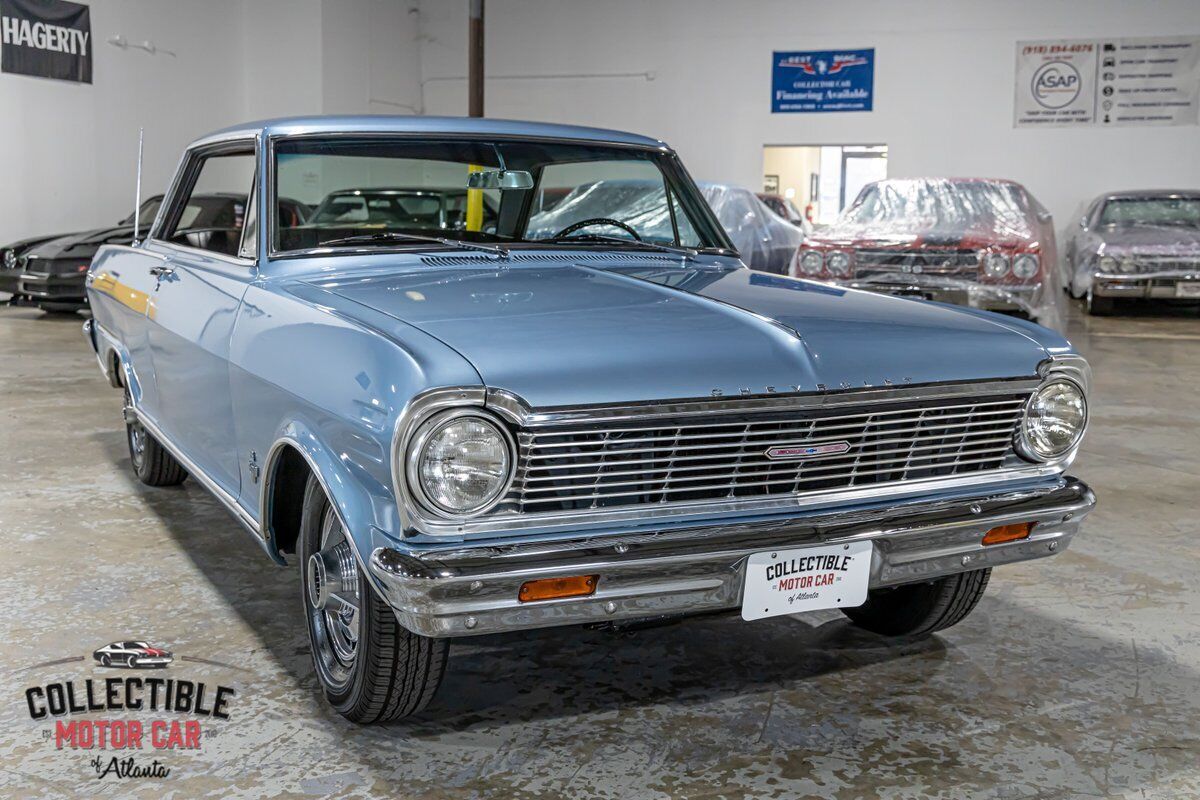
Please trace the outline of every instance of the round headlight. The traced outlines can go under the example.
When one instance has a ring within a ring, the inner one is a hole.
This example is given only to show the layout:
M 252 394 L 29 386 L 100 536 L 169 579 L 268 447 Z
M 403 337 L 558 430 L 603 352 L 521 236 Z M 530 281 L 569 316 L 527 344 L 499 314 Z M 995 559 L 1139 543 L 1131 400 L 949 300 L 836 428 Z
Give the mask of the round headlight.
M 434 417 L 411 442 L 408 463 L 409 480 L 433 509 L 452 516 L 474 515 L 483 512 L 498 502 L 510 484 L 513 473 L 512 440 L 499 424 L 475 413 L 450 410 Z
M 1064 455 L 1077 445 L 1083 433 L 1087 419 L 1087 403 L 1083 391 L 1073 382 L 1061 378 L 1045 384 L 1037 390 L 1028 403 L 1022 426 L 1022 442 L 1027 455 L 1037 460 L 1052 460 Z
M 17 259 L 16 252 L 11 249 L 5 249 L 3 252 L 3 267 L 7 269 L 15 269 L 17 266 Z
M 823 263 L 823 258 L 821 252 L 814 250 L 808 250 L 803 252 L 800 258 L 800 268 L 805 274 L 812 275 L 818 274 L 821 270 Z
M 1120 261 L 1120 268 L 1123 272 L 1130 273 L 1136 272 L 1138 268 L 1136 261 L 1133 258 L 1127 257 Z
M 1119 265 L 1117 259 L 1111 256 L 1102 256 L 1098 262 L 1099 270 L 1106 272 L 1113 272 L 1117 270 Z
M 848 275 L 850 270 L 850 259 L 847 253 L 839 251 L 835 251 L 828 254 L 825 260 L 825 265 L 829 272 L 835 275 L 844 276 Z
M 1022 279 L 1028 279 L 1037 274 L 1039 266 L 1039 260 L 1037 255 L 1033 254 L 1024 254 L 1017 257 L 1013 262 L 1012 267 L 1012 271 L 1015 276 Z
M 1004 277 L 1009 272 L 1009 259 L 1007 255 L 1000 253 L 989 253 L 986 258 L 984 264 L 984 268 L 985 274 L 989 277 L 997 279 Z

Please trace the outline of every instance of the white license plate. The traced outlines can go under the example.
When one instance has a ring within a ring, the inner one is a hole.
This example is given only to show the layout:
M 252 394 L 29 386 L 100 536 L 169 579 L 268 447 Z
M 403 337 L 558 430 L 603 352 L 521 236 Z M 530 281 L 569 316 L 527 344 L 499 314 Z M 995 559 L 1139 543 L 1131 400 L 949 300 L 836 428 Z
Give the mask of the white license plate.
M 1176 298 L 1200 298 L 1200 282 L 1178 282 L 1176 285 Z
M 742 618 L 749 620 L 830 608 L 859 606 L 865 602 L 867 595 L 873 546 L 868 540 L 853 543 L 761 552 L 750 556 L 747 563 L 743 596 Z

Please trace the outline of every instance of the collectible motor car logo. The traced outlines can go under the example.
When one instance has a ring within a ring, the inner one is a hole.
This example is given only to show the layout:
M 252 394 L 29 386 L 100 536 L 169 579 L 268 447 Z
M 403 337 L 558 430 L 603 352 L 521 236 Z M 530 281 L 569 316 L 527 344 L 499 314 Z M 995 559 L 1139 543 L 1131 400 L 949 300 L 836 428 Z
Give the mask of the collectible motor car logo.
M 93 652 L 93 659 L 102 667 L 122 667 L 134 669 L 164 668 L 173 661 L 172 653 L 163 649 L 151 647 L 147 641 L 118 641 L 104 646 Z
M 817 457 L 835 455 L 846 453 L 850 448 L 849 442 L 845 441 L 816 444 L 808 444 L 802 443 L 772 447 L 766 451 L 766 456 L 773 460 L 798 460 Z

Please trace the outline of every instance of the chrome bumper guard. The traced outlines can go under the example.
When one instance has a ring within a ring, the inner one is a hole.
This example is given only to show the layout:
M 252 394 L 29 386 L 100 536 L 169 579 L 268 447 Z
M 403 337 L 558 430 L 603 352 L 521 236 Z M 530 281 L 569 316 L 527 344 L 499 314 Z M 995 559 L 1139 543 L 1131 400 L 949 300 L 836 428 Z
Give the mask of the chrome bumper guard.
M 926 298 L 933 301 L 988 310 L 1019 310 L 1029 305 L 1038 286 L 979 285 L 939 285 L 932 283 L 921 283 L 905 281 L 898 275 L 896 280 L 851 280 L 839 284 L 852 288 L 882 294 Z
M 764 550 L 867 540 L 874 541 L 870 588 L 880 588 L 1048 556 L 1064 550 L 1095 503 L 1094 494 L 1082 481 L 1066 476 L 1052 486 L 863 510 L 818 513 L 779 520 L 544 542 L 442 546 L 427 550 L 375 549 L 368 566 L 403 627 L 430 637 L 467 636 L 555 626 L 705 613 L 741 607 L 746 557 Z M 517 600 L 521 584 L 531 579 L 599 574 L 596 592 L 586 597 L 530 602 Z M 983 547 L 981 537 L 994 526 L 1020 522 L 1037 522 L 1027 539 Z
M 1127 274 L 1104 272 L 1093 272 L 1091 285 L 1093 294 L 1100 297 L 1165 299 L 1176 298 L 1176 285 L 1181 282 L 1200 282 L 1200 269 L 1194 270 L 1170 270 Z

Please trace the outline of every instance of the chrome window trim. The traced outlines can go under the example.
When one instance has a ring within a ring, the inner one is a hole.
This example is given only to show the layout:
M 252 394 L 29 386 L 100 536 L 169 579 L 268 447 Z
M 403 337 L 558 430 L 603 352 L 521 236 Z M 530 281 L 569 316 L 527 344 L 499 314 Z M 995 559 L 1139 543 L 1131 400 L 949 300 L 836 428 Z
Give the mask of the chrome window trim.
M 1041 479 L 1061 474 L 1073 460 L 1078 447 L 1056 462 L 1028 463 L 1014 457 L 1012 465 L 990 473 L 926 479 L 785 496 L 670 502 L 647 506 L 476 517 L 468 520 L 441 520 L 426 513 L 409 489 L 403 465 L 408 442 L 418 427 L 434 413 L 453 407 L 487 408 L 515 425 L 543 427 L 584 422 L 622 421 L 745 411 L 819 409 L 868 405 L 900 400 L 930 400 L 1033 391 L 1044 382 L 1038 376 L 974 382 L 877 387 L 821 393 L 800 393 L 679 400 L 636 404 L 534 409 L 512 392 L 479 386 L 437 388 L 416 396 L 398 416 L 392 443 L 393 484 L 404 535 L 418 533 L 433 537 L 455 538 L 509 531 L 536 530 L 542 532 L 576 531 L 624 522 L 678 519 L 779 512 L 900 497 L 979 486 L 989 486 Z M 1087 371 L 1086 361 L 1075 355 L 1044 361 L 1045 374 L 1065 372 L 1081 375 Z

